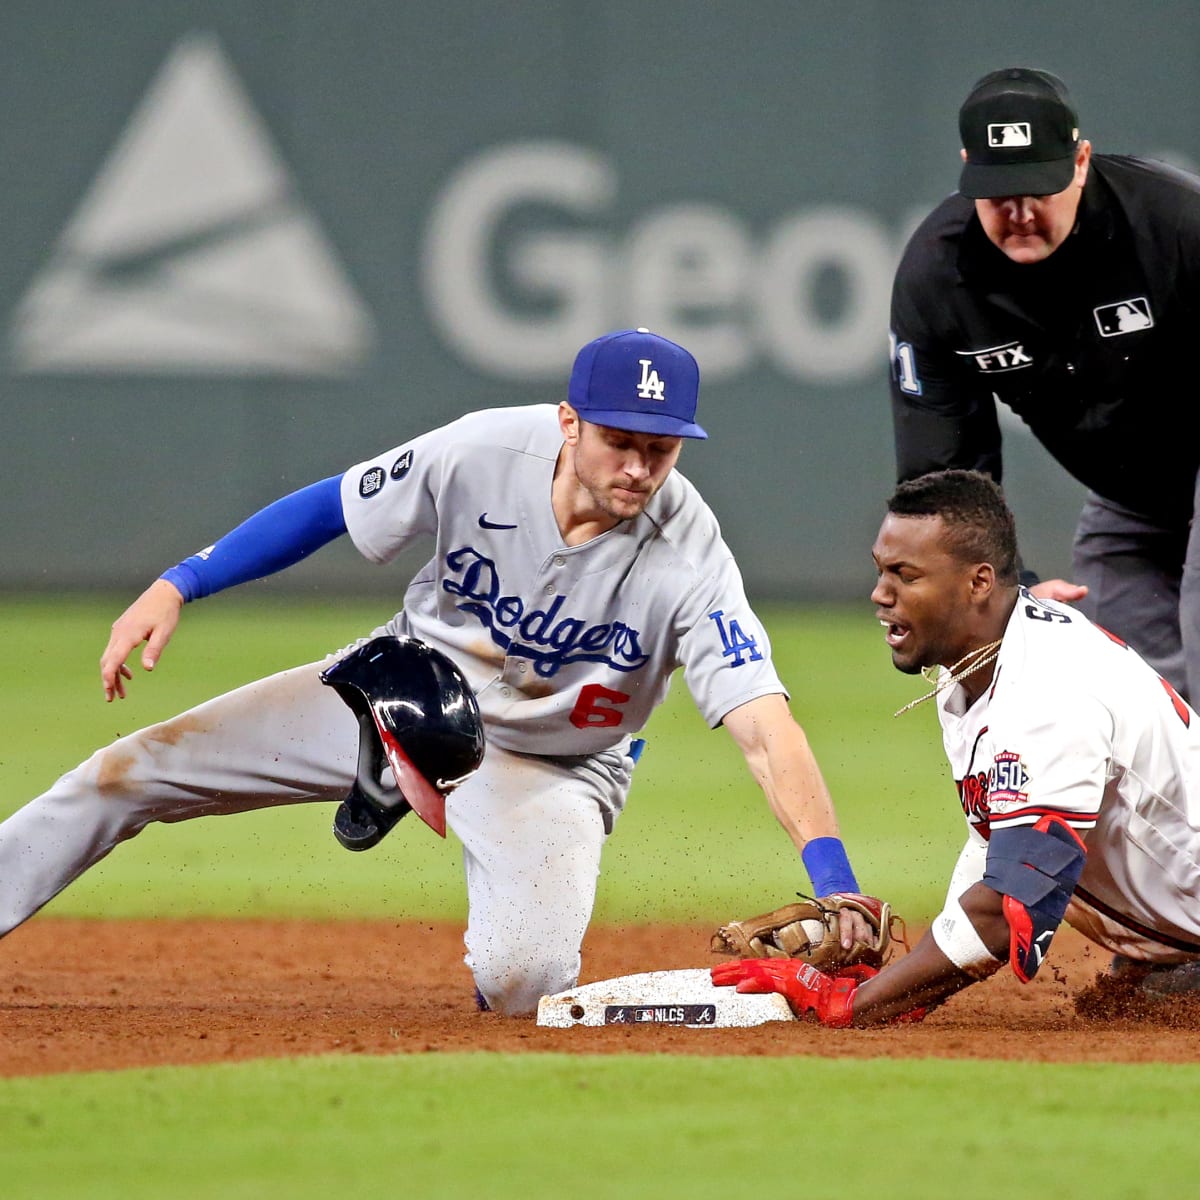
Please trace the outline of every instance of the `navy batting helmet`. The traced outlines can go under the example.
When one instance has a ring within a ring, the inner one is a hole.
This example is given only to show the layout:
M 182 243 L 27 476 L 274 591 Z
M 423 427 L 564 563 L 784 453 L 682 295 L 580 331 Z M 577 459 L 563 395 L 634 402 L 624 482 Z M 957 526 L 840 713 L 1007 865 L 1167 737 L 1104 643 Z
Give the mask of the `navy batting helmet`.
M 358 718 L 360 737 L 358 767 L 354 786 L 335 816 L 334 833 L 341 844 L 354 851 L 374 846 L 410 808 L 441 836 L 445 836 L 445 797 L 480 767 L 485 747 L 482 721 L 476 699 L 463 673 L 449 658 L 416 639 L 381 635 L 363 644 L 320 674 L 322 682 L 334 688 Z M 380 780 L 385 762 L 391 766 L 399 791 L 384 786 Z

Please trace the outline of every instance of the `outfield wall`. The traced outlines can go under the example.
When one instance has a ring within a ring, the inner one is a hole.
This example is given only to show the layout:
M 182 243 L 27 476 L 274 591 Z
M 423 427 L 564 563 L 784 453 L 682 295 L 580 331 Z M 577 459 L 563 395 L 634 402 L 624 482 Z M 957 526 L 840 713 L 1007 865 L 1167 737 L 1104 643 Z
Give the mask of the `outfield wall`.
M 1200 161 L 1200 9 L 1189 3 L 976 3 L 951 0 L 721 3 L 511 0 L 507 5 L 300 0 L 7 0 L 0 10 L 4 121 L 0 126 L 0 374 L 3 384 L 1 587 L 134 587 L 280 494 L 395 445 L 412 433 L 475 407 L 558 400 L 575 348 L 602 330 L 643 323 L 686 342 L 701 360 L 707 444 L 687 447 L 683 466 L 715 506 L 755 595 L 861 597 L 871 582 L 867 551 L 893 476 L 886 388 L 886 314 L 892 267 L 913 220 L 956 186 L 956 107 L 972 81 L 986 70 L 1019 62 L 1055 70 L 1070 82 L 1096 147 Z M 1017 429 L 1009 430 L 1009 486 L 1029 563 L 1063 572 L 1079 490 Z M 403 581 L 335 547 L 295 571 L 292 587 L 394 589 Z

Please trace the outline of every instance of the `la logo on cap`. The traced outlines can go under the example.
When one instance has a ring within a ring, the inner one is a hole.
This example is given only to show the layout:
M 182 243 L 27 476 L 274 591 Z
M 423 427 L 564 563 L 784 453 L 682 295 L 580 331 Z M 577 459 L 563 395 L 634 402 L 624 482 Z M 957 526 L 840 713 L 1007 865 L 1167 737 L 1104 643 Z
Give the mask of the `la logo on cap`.
M 1029 122 L 1004 122 L 987 125 L 988 147 L 1011 148 L 1031 147 L 1032 143 L 1031 128 Z
M 603 335 L 586 344 L 576 355 L 567 390 L 567 401 L 585 421 L 616 429 L 662 437 L 706 439 L 707 433 L 694 421 L 699 387 L 699 366 L 690 352 L 676 343 L 640 327 Z
M 653 368 L 651 359 L 639 359 L 642 370 L 641 377 L 638 385 L 637 394 L 638 398 L 665 402 L 665 383 Z

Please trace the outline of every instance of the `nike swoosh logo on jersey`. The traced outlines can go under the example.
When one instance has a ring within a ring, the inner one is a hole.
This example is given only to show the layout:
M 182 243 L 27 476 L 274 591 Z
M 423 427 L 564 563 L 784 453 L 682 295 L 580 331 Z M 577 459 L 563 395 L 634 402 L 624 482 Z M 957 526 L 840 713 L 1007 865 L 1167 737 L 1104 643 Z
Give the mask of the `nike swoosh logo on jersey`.
M 479 517 L 478 525 L 483 529 L 504 530 L 518 529 L 518 525 L 514 524 L 497 523 L 489 520 L 486 512 Z

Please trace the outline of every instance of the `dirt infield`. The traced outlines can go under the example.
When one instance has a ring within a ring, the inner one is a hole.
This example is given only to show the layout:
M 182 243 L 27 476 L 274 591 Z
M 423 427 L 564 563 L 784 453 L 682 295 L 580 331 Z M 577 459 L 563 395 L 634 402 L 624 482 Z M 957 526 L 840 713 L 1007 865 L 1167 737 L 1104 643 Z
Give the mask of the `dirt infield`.
M 747 1030 L 697 1030 L 657 1026 L 553 1029 L 476 1012 L 458 925 L 353 921 L 88 921 L 41 917 L 14 932 L 0 947 L 0 1077 L 330 1053 L 392 1054 L 467 1050 L 771 1055 L 971 1057 L 1066 1062 L 1200 1061 L 1200 999 L 1148 1006 L 1099 976 L 1108 959 L 1066 928 L 1057 936 L 1051 964 L 1026 988 L 1006 973 L 953 999 L 918 1027 L 834 1031 L 807 1024 L 776 1023 Z M 710 965 L 707 927 L 594 927 L 585 944 L 583 982 L 643 971 Z

